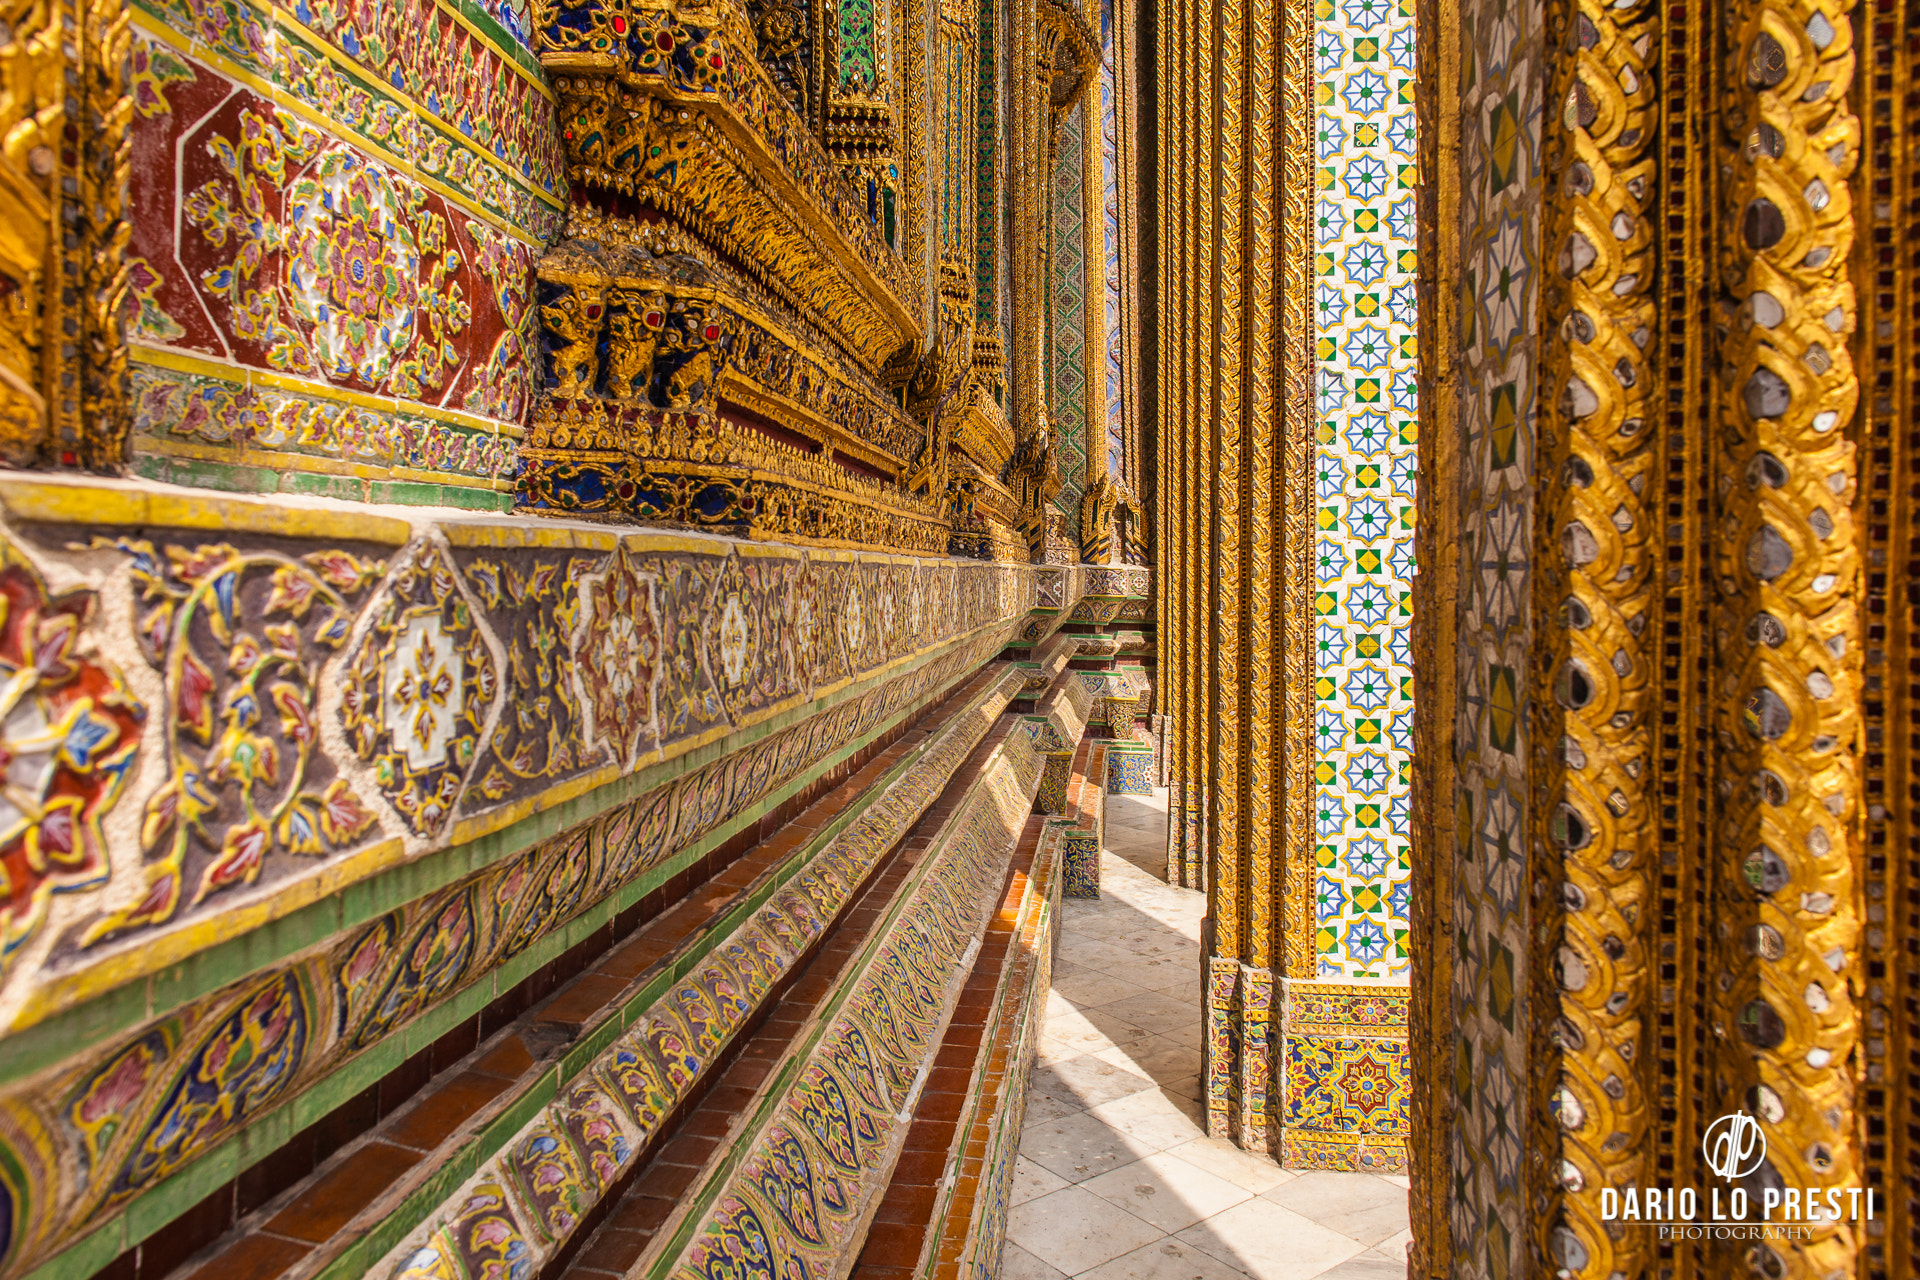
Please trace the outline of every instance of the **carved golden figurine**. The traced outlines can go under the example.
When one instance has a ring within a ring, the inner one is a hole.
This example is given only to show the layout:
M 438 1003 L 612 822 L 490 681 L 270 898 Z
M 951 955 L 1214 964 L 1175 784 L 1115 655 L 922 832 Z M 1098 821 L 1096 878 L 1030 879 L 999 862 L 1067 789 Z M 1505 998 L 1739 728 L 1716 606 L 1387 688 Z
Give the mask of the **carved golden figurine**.
M 597 383 L 599 338 L 602 328 L 604 302 L 598 290 L 570 287 L 557 294 L 540 308 L 551 364 L 551 394 L 560 399 L 574 399 L 591 393 Z
M 615 287 L 606 293 L 608 345 L 606 386 L 607 394 L 617 400 L 645 401 L 649 399 L 654 370 L 654 358 L 666 321 L 668 301 L 666 293 Z

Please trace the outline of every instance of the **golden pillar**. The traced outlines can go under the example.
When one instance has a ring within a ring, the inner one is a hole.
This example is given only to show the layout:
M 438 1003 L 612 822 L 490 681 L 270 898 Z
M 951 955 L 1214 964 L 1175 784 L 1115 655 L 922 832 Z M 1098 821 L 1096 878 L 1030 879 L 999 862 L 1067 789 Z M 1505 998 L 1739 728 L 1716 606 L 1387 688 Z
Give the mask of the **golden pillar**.
M 1162 680 L 1171 710 L 1169 868 L 1173 879 L 1207 888 L 1205 1056 L 1209 1130 L 1250 1149 L 1277 1151 L 1278 1012 L 1284 979 L 1313 977 L 1310 884 L 1312 870 L 1310 585 L 1313 429 L 1310 311 L 1311 191 L 1310 9 L 1266 0 L 1177 0 L 1161 8 L 1163 224 L 1174 230 L 1161 258 L 1161 316 L 1168 335 L 1161 397 L 1163 594 L 1159 630 L 1170 639 Z

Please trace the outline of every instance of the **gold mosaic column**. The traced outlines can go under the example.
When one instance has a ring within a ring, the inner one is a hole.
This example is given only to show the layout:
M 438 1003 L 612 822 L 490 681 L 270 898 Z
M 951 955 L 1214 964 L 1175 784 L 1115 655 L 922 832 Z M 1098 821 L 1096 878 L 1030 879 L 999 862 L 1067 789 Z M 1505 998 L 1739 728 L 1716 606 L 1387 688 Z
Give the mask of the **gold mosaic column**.
M 1862 607 L 1865 838 L 1860 976 L 1865 978 L 1859 1091 L 1860 1177 L 1883 1192 L 1880 1214 L 1866 1234 L 1857 1273 L 1864 1280 L 1890 1280 L 1908 1273 L 1920 1248 L 1920 1139 L 1908 1121 L 1920 1099 L 1909 1063 L 1920 1034 L 1920 1011 L 1912 1000 L 1920 981 L 1908 941 L 1920 935 L 1920 752 L 1916 752 L 1920 686 L 1912 678 L 1920 616 L 1912 591 L 1920 566 L 1920 385 L 1912 375 L 1920 347 L 1920 265 L 1911 252 L 1911 228 L 1920 209 L 1920 101 L 1912 91 L 1920 72 L 1920 51 L 1909 37 L 1917 19 L 1914 0 L 1897 0 L 1860 25 L 1858 101 L 1864 135 L 1857 186 L 1871 184 L 1874 200 L 1855 209 L 1857 244 L 1852 256 L 1858 314 L 1854 350 L 1861 388 L 1860 459 L 1855 516 L 1867 558 Z
M 1170 873 L 1185 884 L 1203 880 L 1208 893 L 1206 1074 L 1209 1131 L 1253 1150 L 1279 1151 L 1276 1068 L 1283 979 L 1312 976 L 1311 910 L 1305 887 L 1312 873 L 1310 604 L 1312 416 L 1309 297 L 1311 229 L 1310 9 L 1263 0 L 1193 0 L 1168 6 L 1161 57 L 1173 69 L 1161 119 L 1167 221 L 1181 231 L 1162 262 L 1164 326 L 1172 336 L 1161 428 L 1173 466 L 1163 489 L 1187 507 L 1169 517 L 1166 560 L 1184 601 L 1167 606 L 1165 631 L 1183 638 L 1165 682 L 1175 693 L 1177 794 L 1169 834 Z
M 1656 137 L 1658 97 L 1649 64 L 1655 0 L 1611 4 L 1576 0 L 1553 12 L 1576 36 L 1554 62 L 1544 162 L 1559 182 L 1543 228 L 1548 271 L 1540 327 L 1544 358 L 1535 555 L 1541 578 L 1534 592 L 1535 634 L 1543 654 L 1536 671 L 1532 817 L 1536 848 L 1557 850 L 1562 873 L 1557 901 L 1536 894 L 1533 922 L 1540 934 L 1560 933 L 1550 968 L 1557 986 L 1557 1019 L 1535 1018 L 1532 1118 L 1538 1143 L 1558 1146 L 1558 1164 L 1532 1175 L 1556 1206 L 1537 1222 L 1547 1256 L 1574 1274 L 1644 1275 L 1653 1243 L 1647 1231 L 1610 1232 L 1602 1214 L 1605 1193 L 1657 1185 L 1648 1078 L 1655 971 L 1648 939 L 1658 858 L 1651 818 L 1652 602 L 1656 560 L 1652 511 L 1658 373 L 1647 357 L 1656 321 L 1654 256 L 1658 189 L 1646 160 Z
M 1917 258 L 1906 236 L 1920 210 L 1911 0 L 1855 11 L 1843 3 L 1726 0 L 1704 11 L 1661 0 L 1620 4 L 1546 3 L 1540 176 L 1493 170 L 1535 143 L 1494 97 L 1423 107 L 1424 225 L 1441 231 L 1423 246 L 1423 362 L 1419 764 L 1416 769 L 1415 1014 L 1415 1275 L 1526 1271 L 1582 1277 L 1893 1277 L 1917 1257 L 1911 1054 L 1919 972 L 1901 941 L 1919 930 L 1913 679 L 1920 455 L 1913 376 Z M 1511 432 L 1532 476 L 1531 685 L 1522 701 L 1530 840 L 1523 971 L 1504 994 L 1478 951 L 1486 904 L 1446 891 L 1487 861 L 1473 793 L 1453 776 L 1501 705 L 1472 651 L 1453 652 L 1491 548 L 1461 529 L 1510 458 L 1481 458 L 1488 430 Z M 1765 1159 L 1738 1179 L 1758 1220 L 1767 1191 L 1872 1189 L 1874 1220 L 1792 1221 L 1796 1232 L 1759 1240 L 1663 1241 L 1647 1220 L 1606 1219 L 1601 1192 L 1663 1187 L 1729 1191 L 1701 1153 L 1708 1126 L 1739 1110 L 1759 1120 Z M 1489 284 L 1481 254 L 1515 182 L 1537 182 L 1539 383 L 1516 396 L 1509 425 L 1474 417 Z M 1489 1213 L 1480 1150 L 1497 1118 L 1476 1083 L 1486 1043 L 1454 1026 L 1506 1000 L 1533 1087 L 1518 1249 L 1507 1249 L 1514 1204 Z M 1528 29 L 1510 5 L 1430 6 L 1422 33 L 1422 81 L 1479 86 L 1519 65 Z
M 1850 177 L 1858 157 L 1859 123 L 1851 110 L 1852 23 L 1845 4 L 1730 0 L 1722 27 L 1730 40 L 1719 151 L 1722 174 L 1719 281 L 1727 324 L 1718 353 L 1722 384 L 1714 551 L 1718 816 L 1716 842 L 1713 1018 L 1719 1111 L 1758 1115 L 1768 1154 L 1751 1187 L 1847 1184 L 1855 1174 L 1852 1062 L 1860 1038 L 1851 985 L 1859 958 L 1856 864 L 1861 836 L 1859 558 L 1855 537 L 1856 449 L 1849 432 L 1859 392 L 1848 346 L 1855 319 L 1849 264 L 1854 232 Z M 1857 1243 L 1850 1225 L 1813 1225 L 1810 1239 L 1755 1245 L 1770 1274 L 1817 1277 L 1850 1272 Z
M 1424 269 L 1418 279 L 1420 372 L 1419 397 L 1428 426 L 1418 437 L 1420 500 L 1415 532 L 1416 559 L 1424 571 L 1415 577 L 1412 634 L 1417 707 L 1410 795 L 1411 893 L 1409 947 L 1413 957 L 1409 1011 L 1409 1113 L 1408 1174 L 1411 1181 L 1409 1275 L 1423 1280 L 1451 1273 L 1448 1157 L 1454 1114 L 1444 1089 L 1452 1068 L 1453 994 L 1448 978 L 1453 962 L 1453 867 L 1466 837 L 1447 818 L 1459 794 L 1454 740 L 1459 682 L 1457 594 L 1468 560 L 1461 550 L 1459 497 L 1462 465 L 1457 382 L 1444 371 L 1458 345 L 1458 308 L 1450 304 L 1459 273 L 1460 239 L 1442 232 L 1421 245 Z M 1425 94 L 1416 99 L 1420 169 L 1427 177 L 1415 197 L 1422 226 L 1457 227 L 1461 213 L 1461 112 L 1447 95 Z M 1449 21 L 1459 9 L 1427 0 L 1417 5 L 1417 79 L 1428 85 L 1460 82 L 1460 36 Z

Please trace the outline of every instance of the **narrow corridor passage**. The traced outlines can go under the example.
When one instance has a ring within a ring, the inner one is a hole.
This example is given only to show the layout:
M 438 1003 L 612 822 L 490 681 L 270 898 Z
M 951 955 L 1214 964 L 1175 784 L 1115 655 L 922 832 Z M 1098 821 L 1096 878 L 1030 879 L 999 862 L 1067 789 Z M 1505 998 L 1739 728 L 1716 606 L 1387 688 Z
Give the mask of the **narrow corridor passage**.
M 1352 1173 L 1292 1172 L 1205 1135 L 1201 1094 L 1199 939 L 1205 895 L 1164 883 L 1165 791 L 1149 797 L 1109 796 L 1101 899 L 1063 902 L 1061 938 L 1017 1169 L 1003 1271 L 1006 1280 L 1239 1280 L 1403 1280 L 1409 1235 L 1405 1178 Z

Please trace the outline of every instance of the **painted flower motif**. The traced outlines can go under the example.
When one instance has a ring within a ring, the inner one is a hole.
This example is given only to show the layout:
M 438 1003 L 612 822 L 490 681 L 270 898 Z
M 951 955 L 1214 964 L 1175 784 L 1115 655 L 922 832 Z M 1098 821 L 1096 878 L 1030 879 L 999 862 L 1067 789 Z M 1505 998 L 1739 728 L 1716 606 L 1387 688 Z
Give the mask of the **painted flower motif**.
M 1323 584 L 1336 581 L 1345 573 L 1349 558 L 1336 540 L 1322 538 L 1316 546 L 1315 572 L 1317 580 Z
M 1407 832 L 1410 828 L 1410 800 L 1406 792 L 1390 798 L 1387 808 L 1386 818 L 1389 830 L 1397 832 Z
M 1351 199 L 1363 203 L 1371 203 L 1385 195 L 1390 175 L 1384 162 L 1370 153 L 1358 157 L 1348 163 L 1343 178 L 1343 182 Z
M 1346 930 L 1346 946 L 1349 957 L 1360 964 L 1369 965 L 1376 963 L 1385 956 L 1389 943 L 1388 937 L 1379 925 L 1369 920 L 1359 920 L 1351 923 Z
M 1416 242 L 1416 217 L 1415 200 L 1410 196 L 1389 204 L 1386 222 L 1389 235 L 1395 240 L 1410 245 Z
M 1389 730 L 1390 743 L 1397 752 L 1410 752 L 1412 748 L 1412 734 L 1414 730 L 1416 710 L 1412 708 L 1395 711 L 1392 715 Z
M 1375 498 L 1363 498 L 1351 503 L 1348 510 L 1347 529 L 1352 536 L 1370 542 L 1375 541 L 1387 535 L 1392 526 L 1391 515 L 1385 503 Z
M 1363 31 L 1370 31 L 1389 20 L 1393 12 L 1392 0 L 1346 0 L 1340 10 L 1348 25 Z
M 1317 876 L 1314 900 L 1316 921 L 1322 923 L 1337 921 L 1347 907 L 1347 896 L 1344 888 L 1339 882 L 1325 875 Z
M 1321 417 L 1334 418 L 1345 411 L 1347 400 L 1348 386 L 1344 375 L 1338 371 L 1323 371 L 1317 379 L 1317 407 Z
M 1386 845 L 1376 836 L 1368 834 L 1350 842 L 1346 859 L 1353 874 L 1368 878 L 1376 878 L 1385 874 L 1390 864 L 1390 856 Z
M 1410 450 L 1393 459 L 1389 468 L 1389 481 L 1392 491 L 1398 496 L 1410 502 L 1415 499 L 1417 482 L 1417 458 L 1414 452 Z
M 1316 141 L 1318 157 L 1323 161 L 1334 159 L 1345 149 L 1347 142 L 1347 130 L 1342 120 L 1336 116 L 1321 113 L 1316 123 Z
M 1521 1148 L 1515 1114 L 1515 1100 L 1511 1077 L 1504 1058 L 1498 1055 L 1490 1055 L 1481 1073 L 1481 1103 L 1487 1131 L 1484 1145 L 1496 1184 L 1505 1187 L 1517 1185 Z
M 1392 66 L 1410 75 L 1416 72 L 1416 36 L 1414 23 L 1406 22 L 1396 27 L 1389 35 L 1383 47 Z
M 1316 70 L 1322 75 L 1337 72 L 1345 62 L 1347 50 L 1345 42 L 1338 32 L 1323 26 L 1316 31 L 1315 42 Z
M 1390 95 L 1388 84 L 1383 76 L 1369 69 L 1361 69 L 1349 74 L 1340 95 L 1350 111 L 1359 116 L 1366 117 L 1376 114 L 1385 109 Z
M 1387 419 L 1383 413 L 1369 411 L 1355 414 L 1349 419 L 1345 434 L 1348 447 L 1351 451 L 1363 457 L 1371 458 L 1384 454 L 1393 441 Z
M 1344 660 L 1349 644 L 1345 629 L 1339 625 L 1323 622 L 1316 625 L 1315 644 L 1316 665 L 1323 670 L 1336 666 Z
M 1371 372 L 1386 367 L 1391 358 L 1393 343 L 1385 330 L 1377 326 L 1360 326 L 1348 334 L 1343 349 L 1346 359 L 1352 367 L 1361 372 Z
M 1316 834 L 1325 837 L 1337 837 L 1344 832 L 1347 819 L 1346 805 L 1337 793 L 1322 789 L 1316 791 Z
M 1502 220 L 1478 270 L 1483 340 L 1502 351 L 1524 331 L 1531 296 L 1528 284 L 1532 274 L 1519 219 Z
M 1387 312 L 1394 323 L 1411 330 L 1417 326 L 1418 318 L 1417 284 L 1413 281 L 1408 280 L 1391 288 L 1388 293 Z
M 1387 560 L 1390 571 L 1401 581 L 1410 581 L 1414 575 L 1416 567 L 1414 544 L 1411 536 L 1394 539 Z
M 1346 735 L 1346 723 L 1344 715 L 1338 710 L 1324 707 L 1317 710 L 1315 715 L 1314 730 L 1316 750 L 1323 755 L 1340 748 L 1344 743 Z
M 746 677 L 749 655 L 749 631 L 744 604 L 740 592 L 729 593 L 722 609 L 718 634 L 723 678 L 730 687 L 738 687 Z
M 1417 374 L 1411 367 L 1396 372 L 1392 381 L 1390 393 L 1393 405 L 1399 411 L 1411 416 L 1419 414 Z
M 1343 687 L 1348 703 L 1360 711 L 1374 711 L 1386 706 L 1392 694 L 1392 685 L 1385 671 L 1375 664 L 1367 663 L 1350 673 Z
M 573 638 L 575 676 L 590 718 L 588 737 L 607 746 L 621 764 L 630 761 L 641 740 L 653 730 L 656 714 L 655 690 L 660 670 L 660 647 L 654 579 L 638 572 L 624 547 L 614 553 L 602 573 L 582 580 L 582 618 Z
M 1403 669 L 1411 669 L 1410 638 L 1410 627 L 1394 627 L 1389 636 L 1387 648 L 1389 660 L 1397 667 Z
M 1342 257 L 1342 267 L 1350 285 L 1365 288 L 1370 287 L 1382 279 L 1387 269 L 1387 255 L 1384 247 L 1375 242 L 1362 240 L 1351 245 Z
M 1385 622 L 1393 607 L 1393 601 L 1387 590 L 1376 582 L 1367 581 L 1354 586 L 1347 594 L 1346 605 L 1349 616 L 1361 625 L 1369 628 L 1378 626 Z
M 1338 324 L 1344 319 L 1347 304 L 1343 291 L 1333 285 L 1320 285 L 1316 291 L 1316 323 L 1323 330 Z
M 1321 453 L 1316 459 L 1316 491 L 1321 500 L 1331 500 L 1341 497 L 1344 491 L 1347 477 L 1347 469 L 1339 460 Z
M 398 217 L 398 200 L 385 176 L 353 154 L 330 156 L 320 178 L 296 184 L 289 201 L 290 240 L 298 248 L 288 265 L 296 305 L 315 327 L 313 346 L 322 371 L 334 377 L 358 376 L 369 383 L 382 382 L 398 355 L 412 343 L 420 256 L 411 231 Z
M 1411 160 L 1417 155 L 1417 124 L 1415 114 L 1410 110 L 1392 114 L 1386 129 L 1386 138 L 1389 147 L 1395 155 Z
M 1392 771 L 1386 756 L 1378 752 L 1357 752 L 1350 757 L 1344 773 L 1347 785 L 1352 793 L 1367 797 L 1385 794 L 1392 775 Z
M 1341 201 L 1322 199 L 1316 203 L 1316 233 L 1317 243 L 1322 246 L 1339 242 L 1345 234 L 1347 223 L 1347 213 Z

